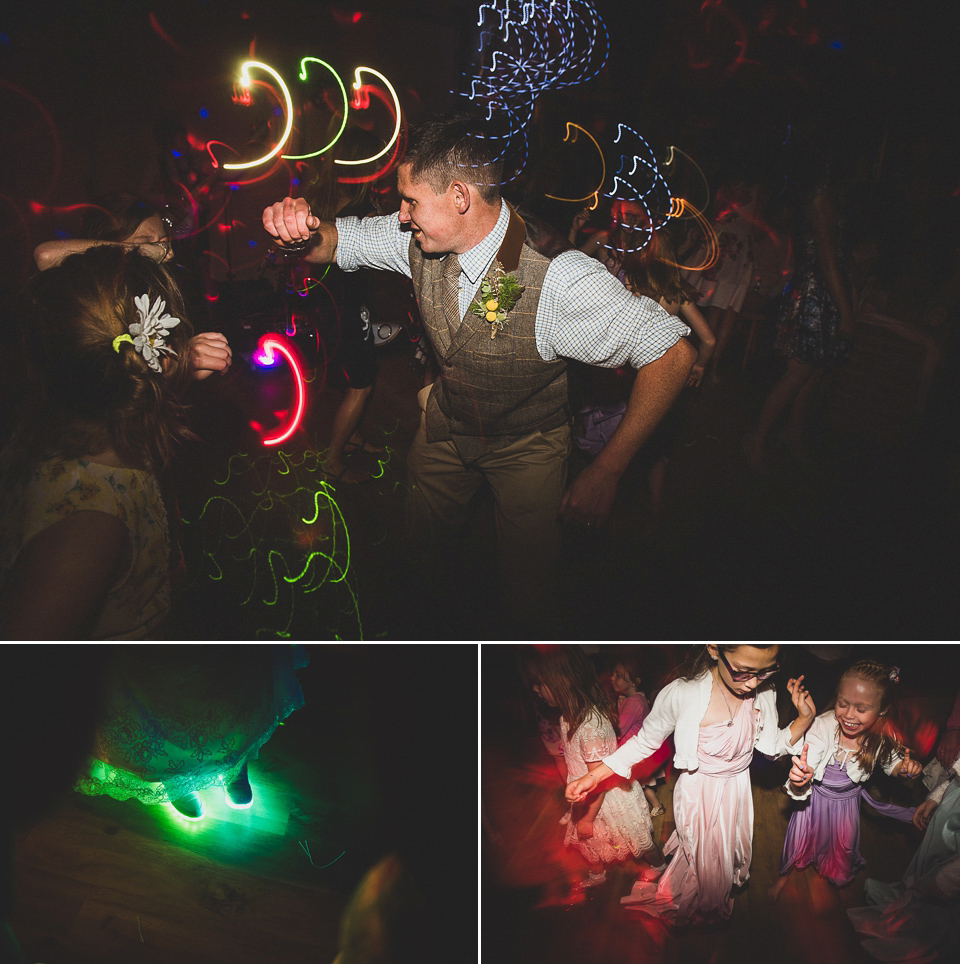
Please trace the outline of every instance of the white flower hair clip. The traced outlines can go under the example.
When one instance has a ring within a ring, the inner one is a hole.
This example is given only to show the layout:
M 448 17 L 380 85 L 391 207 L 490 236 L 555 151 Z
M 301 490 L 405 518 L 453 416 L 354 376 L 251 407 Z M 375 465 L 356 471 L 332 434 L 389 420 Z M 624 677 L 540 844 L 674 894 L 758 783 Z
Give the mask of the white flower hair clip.
M 895 666 L 891 666 L 889 673 L 889 678 L 892 682 L 896 683 L 900 683 L 900 672 L 899 667 Z
M 116 337 L 112 343 L 114 351 L 119 353 L 122 342 L 130 342 L 154 371 L 161 372 L 160 353 L 177 354 L 165 344 L 171 328 L 181 323 L 179 319 L 165 313 L 166 302 L 158 296 L 151 307 L 148 293 L 133 298 L 141 321 L 129 325 L 129 332 Z

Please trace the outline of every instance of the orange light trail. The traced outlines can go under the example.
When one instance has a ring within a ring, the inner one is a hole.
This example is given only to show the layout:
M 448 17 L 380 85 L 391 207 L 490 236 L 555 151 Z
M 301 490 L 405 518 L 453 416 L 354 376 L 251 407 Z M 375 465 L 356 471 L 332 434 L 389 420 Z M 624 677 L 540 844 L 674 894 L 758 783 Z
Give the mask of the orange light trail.
M 595 138 L 586 130 L 578 124 L 567 121 L 564 142 L 576 143 L 577 135 L 574 131 L 571 141 L 571 128 L 581 131 L 589 137 L 600 155 L 602 170 L 600 183 L 595 191 L 582 198 L 573 199 L 569 198 L 563 198 L 547 194 L 547 198 L 568 202 L 579 203 L 593 199 L 589 210 L 595 210 L 599 203 L 599 193 L 606 179 L 606 164 L 603 152 Z

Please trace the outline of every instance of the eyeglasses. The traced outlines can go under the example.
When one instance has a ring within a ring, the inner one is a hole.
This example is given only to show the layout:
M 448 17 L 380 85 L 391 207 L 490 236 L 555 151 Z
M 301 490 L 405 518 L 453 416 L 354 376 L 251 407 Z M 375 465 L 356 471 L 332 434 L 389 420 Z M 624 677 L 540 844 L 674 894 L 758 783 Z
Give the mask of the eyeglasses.
M 718 656 L 725 666 L 734 682 L 743 682 L 755 678 L 760 682 L 772 676 L 779 671 L 780 667 L 777 663 L 772 668 L 758 672 L 735 671 L 724 656 L 722 650 L 718 649 Z

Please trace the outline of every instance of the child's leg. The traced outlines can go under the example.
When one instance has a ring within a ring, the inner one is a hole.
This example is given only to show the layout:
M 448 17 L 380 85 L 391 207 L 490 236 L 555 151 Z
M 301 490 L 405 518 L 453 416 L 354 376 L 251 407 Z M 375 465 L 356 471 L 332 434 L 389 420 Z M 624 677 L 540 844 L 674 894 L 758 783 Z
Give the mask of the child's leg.
M 768 889 L 768 895 L 772 900 L 776 900 L 785 887 L 793 868 L 792 867 L 784 873 L 780 875 L 775 884 Z
M 666 866 L 666 862 L 663 858 L 663 853 L 655 841 L 654 844 L 650 849 L 645 851 L 640 855 L 640 859 L 647 863 L 656 870 L 663 870 Z
M 654 815 L 654 811 L 658 811 L 663 812 L 663 807 L 657 795 L 655 785 L 643 787 L 643 791 L 651 811 L 651 815 Z
M 711 382 L 715 384 L 719 383 L 718 372 L 720 361 L 733 330 L 738 314 L 732 307 L 728 307 L 723 313 L 717 340 L 713 354 L 711 358 L 710 377 Z M 716 333 L 715 327 L 711 326 Z
M 581 892 L 585 889 L 602 885 L 606 880 L 606 875 L 605 866 L 601 863 L 588 862 L 589 866 L 589 870 L 587 876 L 573 885 L 571 892 L 574 895 Z

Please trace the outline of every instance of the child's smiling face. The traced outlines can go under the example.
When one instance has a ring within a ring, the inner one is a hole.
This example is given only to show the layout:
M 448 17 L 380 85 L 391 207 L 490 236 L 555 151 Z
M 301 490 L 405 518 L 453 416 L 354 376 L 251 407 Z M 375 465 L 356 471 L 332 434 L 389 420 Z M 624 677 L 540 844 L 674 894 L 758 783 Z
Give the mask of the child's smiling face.
M 881 694 L 877 687 L 866 681 L 857 677 L 842 678 L 838 687 L 835 709 L 835 716 L 844 735 L 854 739 L 871 728 L 881 714 Z

